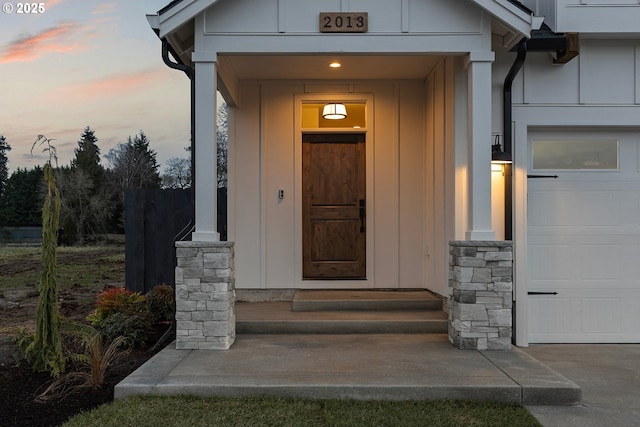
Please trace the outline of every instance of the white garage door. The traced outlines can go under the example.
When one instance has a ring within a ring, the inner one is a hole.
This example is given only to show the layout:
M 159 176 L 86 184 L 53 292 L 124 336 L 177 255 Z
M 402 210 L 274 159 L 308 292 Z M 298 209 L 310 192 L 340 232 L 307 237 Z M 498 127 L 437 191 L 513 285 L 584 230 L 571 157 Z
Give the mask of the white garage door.
M 529 143 L 530 155 L 528 189 L 528 273 L 529 342 L 534 343 L 612 343 L 640 342 L 640 189 L 639 132 L 559 132 L 532 133 Z

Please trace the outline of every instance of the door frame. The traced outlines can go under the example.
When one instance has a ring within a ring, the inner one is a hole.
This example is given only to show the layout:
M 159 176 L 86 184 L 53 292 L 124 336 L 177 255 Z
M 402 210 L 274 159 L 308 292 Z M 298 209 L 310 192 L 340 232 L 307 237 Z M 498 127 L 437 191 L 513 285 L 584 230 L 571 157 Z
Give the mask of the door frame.
M 326 94 L 314 94 L 304 93 L 295 95 L 294 122 L 294 157 L 295 165 L 294 169 L 295 195 L 295 255 L 294 266 L 295 276 L 294 287 L 300 289 L 366 289 L 375 287 L 375 272 L 374 265 L 375 241 L 374 180 L 374 121 L 373 94 L 336 93 Z M 302 133 L 344 134 L 351 133 L 365 134 L 365 172 L 367 211 L 366 244 L 366 279 L 326 280 L 303 279 L 302 265 L 303 261 L 302 208 Z M 348 103 L 365 103 L 366 126 L 358 129 L 342 128 L 302 129 L 302 107 L 303 103 L 333 102 L 337 101 Z

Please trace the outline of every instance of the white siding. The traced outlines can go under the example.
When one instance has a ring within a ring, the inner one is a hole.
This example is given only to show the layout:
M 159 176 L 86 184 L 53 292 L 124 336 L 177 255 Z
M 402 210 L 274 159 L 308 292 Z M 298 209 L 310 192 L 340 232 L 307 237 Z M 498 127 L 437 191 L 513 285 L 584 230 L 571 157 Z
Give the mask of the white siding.
M 387 0 L 353 0 L 346 2 L 339 0 L 245 0 L 241 1 L 225 1 L 216 3 L 206 11 L 205 31 L 209 34 L 242 33 L 274 33 L 278 32 L 297 33 L 317 33 L 319 29 L 319 12 L 369 12 L 368 21 L 369 33 L 400 33 L 405 32 L 438 34 L 477 34 L 481 32 L 483 15 L 472 3 L 458 2 L 452 4 L 450 0 L 413 0 L 391 2 Z
M 444 218 L 444 195 L 441 189 L 438 200 L 427 200 L 426 174 L 433 172 L 425 163 L 425 83 L 408 81 L 403 83 L 360 82 L 353 84 L 310 82 L 304 84 L 279 82 L 246 83 L 242 85 L 242 99 L 235 115 L 236 139 L 233 143 L 233 179 L 230 189 L 234 202 L 230 215 L 235 217 L 231 237 L 236 243 L 236 284 L 238 288 L 292 288 L 319 287 L 326 288 L 339 287 L 420 288 L 433 286 L 426 282 L 425 249 L 428 234 L 425 229 L 425 209 L 441 209 L 438 218 Z M 371 248 L 368 252 L 368 281 L 302 281 L 300 273 L 300 225 L 297 213 L 300 159 L 295 147 L 297 142 L 294 120 L 297 98 L 324 96 L 322 88 L 333 96 L 357 96 L 365 93 L 372 101 L 373 119 L 367 133 L 368 165 L 367 169 L 368 203 L 373 230 L 367 237 Z M 440 279 L 443 283 L 437 291 L 446 290 L 446 244 L 439 241 Z M 277 198 L 278 188 L 286 192 L 283 201 Z M 444 126 L 444 114 L 439 112 L 439 129 Z M 443 145 L 441 141 L 438 156 L 442 157 Z M 438 167 L 440 176 L 444 174 L 443 165 Z M 350 89 L 341 95 L 336 89 Z
M 527 54 L 526 62 L 513 84 L 513 104 L 517 107 L 556 105 L 640 105 L 640 41 L 620 40 L 582 40 L 579 56 L 564 65 L 553 65 L 551 54 L 531 52 Z M 494 70 L 494 99 L 501 99 L 501 92 L 505 76 L 516 55 L 510 53 L 498 55 Z M 501 126 L 501 101 L 494 110 L 494 132 L 497 125 Z
M 640 2 L 636 0 L 525 0 L 521 2 L 531 9 L 539 16 L 545 16 L 545 23 L 551 27 L 553 31 L 562 32 L 599 33 L 620 34 L 638 32 L 638 22 L 640 22 Z

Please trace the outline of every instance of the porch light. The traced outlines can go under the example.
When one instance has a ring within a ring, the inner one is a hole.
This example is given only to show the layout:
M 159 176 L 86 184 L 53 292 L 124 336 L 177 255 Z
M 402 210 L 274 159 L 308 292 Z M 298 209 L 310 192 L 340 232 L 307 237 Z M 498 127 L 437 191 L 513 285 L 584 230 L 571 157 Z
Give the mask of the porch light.
M 494 143 L 492 146 L 492 157 L 491 164 L 511 164 L 512 162 L 511 154 L 502 151 L 501 145 L 499 139 L 499 135 L 496 135 L 495 138 Z
M 327 104 L 323 107 L 323 111 L 322 115 L 324 119 L 335 120 L 345 119 L 347 117 L 347 113 L 345 105 L 340 103 L 330 103 L 332 104 Z

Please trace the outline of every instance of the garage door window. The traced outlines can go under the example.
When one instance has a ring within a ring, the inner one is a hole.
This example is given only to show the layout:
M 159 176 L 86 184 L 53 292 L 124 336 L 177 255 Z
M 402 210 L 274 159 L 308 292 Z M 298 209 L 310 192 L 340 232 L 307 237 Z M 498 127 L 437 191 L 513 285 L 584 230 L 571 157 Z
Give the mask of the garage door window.
M 556 169 L 577 170 L 618 170 L 619 164 L 619 141 L 615 140 L 548 140 L 534 140 L 532 157 L 534 170 Z

